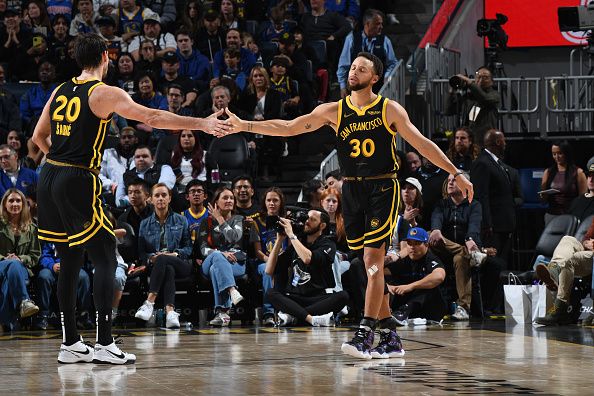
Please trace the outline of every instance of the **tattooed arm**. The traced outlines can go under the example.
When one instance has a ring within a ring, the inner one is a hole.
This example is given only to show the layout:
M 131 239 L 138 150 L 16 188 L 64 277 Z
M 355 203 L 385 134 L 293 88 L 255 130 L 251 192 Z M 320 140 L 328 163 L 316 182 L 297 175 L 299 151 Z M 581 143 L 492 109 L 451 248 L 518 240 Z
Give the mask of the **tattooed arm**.
M 336 102 L 323 104 L 314 109 L 310 114 L 304 115 L 292 120 L 276 120 L 254 121 L 243 121 L 227 109 L 226 110 L 234 132 L 246 131 L 252 133 L 257 133 L 270 136 L 292 136 L 312 132 L 317 130 L 326 124 L 336 129 L 338 104 Z

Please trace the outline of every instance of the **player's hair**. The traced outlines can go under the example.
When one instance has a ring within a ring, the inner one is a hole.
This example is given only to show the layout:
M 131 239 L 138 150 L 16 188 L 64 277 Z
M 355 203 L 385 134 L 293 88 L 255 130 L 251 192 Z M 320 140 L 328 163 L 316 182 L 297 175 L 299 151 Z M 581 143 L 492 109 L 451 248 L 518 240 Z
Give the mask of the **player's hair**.
M 102 55 L 107 49 L 106 41 L 101 37 L 94 33 L 88 33 L 86 34 L 82 34 L 77 37 L 74 50 L 75 54 L 75 59 L 78 65 L 82 69 L 95 69 L 101 65 Z
M 363 57 L 369 60 L 373 63 L 374 70 L 377 75 L 381 77 L 383 76 L 383 64 L 379 57 L 373 54 L 366 52 L 359 52 L 356 57 Z

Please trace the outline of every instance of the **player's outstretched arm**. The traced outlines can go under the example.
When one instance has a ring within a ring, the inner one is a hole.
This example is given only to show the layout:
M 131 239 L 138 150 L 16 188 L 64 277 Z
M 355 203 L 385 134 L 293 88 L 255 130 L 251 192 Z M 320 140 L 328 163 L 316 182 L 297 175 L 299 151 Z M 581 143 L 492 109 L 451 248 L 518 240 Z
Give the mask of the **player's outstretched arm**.
M 391 126 L 395 126 L 395 129 L 401 134 L 403 138 L 415 148 L 426 158 L 435 165 L 451 174 L 457 174 L 458 170 L 437 145 L 423 135 L 411 122 L 406 111 L 401 105 L 394 101 L 390 101 L 388 105 L 387 114 L 388 121 Z M 462 174 L 458 174 L 455 179 L 463 194 L 471 203 L 474 193 L 472 183 Z
M 325 125 L 336 126 L 337 118 L 337 111 L 338 107 L 337 103 L 326 103 L 317 107 L 310 113 L 291 120 L 244 121 L 228 110 L 226 109 L 232 128 L 232 133 L 243 132 L 248 132 L 271 136 L 293 136 L 315 131 Z
M 231 129 L 229 121 L 216 119 L 223 113 L 223 109 L 206 118 L 199 118 L 180 116 L 170 112 L 156 109 L 151 109 L 138 104 L 132 100 L 130 96 L 124 91 L 119 88 L 102 85 L 97 87 L 94 93 L 90 98 L 90 105 L 92 110 L 98 117 L 105 118 L 114 112 L 125 118 L 142 122 L 154 128 L 176 130 L 201 130 L 207 133 L 217 136 L 225 136 Z

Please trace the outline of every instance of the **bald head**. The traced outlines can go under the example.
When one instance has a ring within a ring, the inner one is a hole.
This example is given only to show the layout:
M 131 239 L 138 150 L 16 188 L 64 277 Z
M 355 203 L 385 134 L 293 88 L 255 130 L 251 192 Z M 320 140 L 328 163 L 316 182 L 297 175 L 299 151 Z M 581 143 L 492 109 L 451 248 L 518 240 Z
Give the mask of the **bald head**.
M 490 129 L 485 133 L 484 140 L 484 144 L 486 149 L 487 149 L 500 158 L 502 158 L 505 150 L 506 145 L 504 133 L 495 129 Z

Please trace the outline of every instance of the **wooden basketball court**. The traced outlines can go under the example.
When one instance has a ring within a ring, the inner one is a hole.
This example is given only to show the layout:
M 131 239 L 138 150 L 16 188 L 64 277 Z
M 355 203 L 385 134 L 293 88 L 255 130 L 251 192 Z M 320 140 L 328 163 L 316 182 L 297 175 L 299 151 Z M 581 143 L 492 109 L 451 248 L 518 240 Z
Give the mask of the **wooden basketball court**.
M 69 394 L 183 395 L 194 394 L 257 395 L 392 394 L 439 395 L 452 394 L 535 394 L 584 395 L 593 393 L 591 369 L 594 353 L 593 328 L 573 326 L 534 329 L 531 325 L 506 326 L 504 320 L 481 323 L 407 327 L 400 330 L 406 352 L 405 358 L 384 360 L 357 360 L 339 353 L 340 343 L 352 337 L 352 329 L 346 327 L 326 328 L 295 327 L 285 328 L 234 327 L 223 329 L 200 328 L 188 330 L 140 329 L 116 330 L 124 341 L 121 349 L 137 354 L 137 364 L 128 366 L 103 366 L 91 364 L 59 365 L 56 358 L 62 334 L 58 331 L 13 333 L 0 336 L 0 393 L 6 395 Z M 93 340 L 93 332 L 83 334 L 86 340 Z

